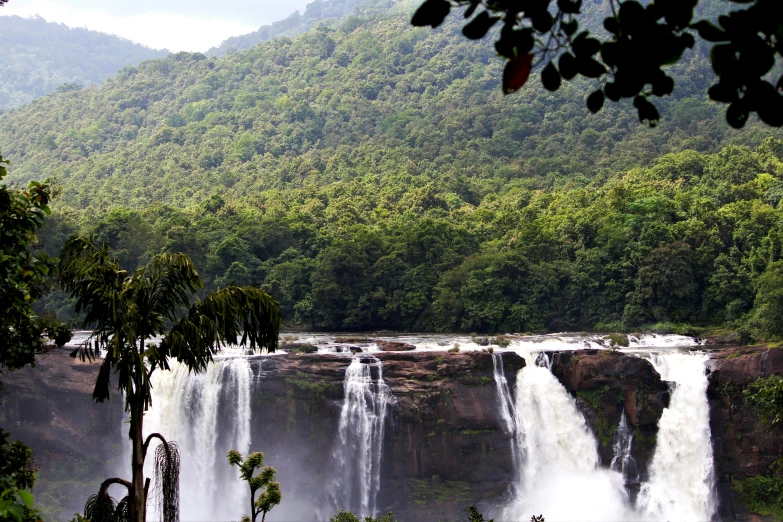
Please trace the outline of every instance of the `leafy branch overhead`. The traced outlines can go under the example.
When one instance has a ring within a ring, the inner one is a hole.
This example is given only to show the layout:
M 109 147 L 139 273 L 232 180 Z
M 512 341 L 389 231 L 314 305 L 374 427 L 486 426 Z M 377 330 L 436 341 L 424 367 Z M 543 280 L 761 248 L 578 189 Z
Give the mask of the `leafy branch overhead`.
M 412 25 L 438 27 L 454 8 L 463 8 L 464 17 L 469 20 L 462 31 L 470 39 L 482 39 L 497 23 L 501 24 L 495 44 L 498 54 L 507 60 L 503 78 L 503 92 L 509 95 L 524 86 L 532 69 L 540 67 L 542 83 L 547 90 L 556 91 L 563 82 L 580 75 L 597 81 L 597 89 L 586 98 L 587 108 L 594 113 L 602 108 L 606 99 L 616 102 L 624 98 L 632 98 L 640 119 L 654 125 L 661 116 L 649 98 L 666 96 L 674 92 L 674 79 L 665 72 L 665 67 L 680 62 L 685 51 L 696 46 L 696 36 L 712 45 L 710 54 L 712 66 L 719 80 L 707 90 L 711 99 L 728 105 L 726 116 L 728 124 L 741 129 L 754 111 L 764 123 L 776 127 L 783 125 L 783 76 L 775 77 L 775 63 L 783 53 L 783 20 L 778 0 L 729 0 L 737 9 L 719 17 L 717 26 L 706 20 L 696 20 L 695 10 L 699 0 L 659 0 L 645 4 L 634 0 L 610 0 L 611 12 L 603 21 L 604 33 L 598 35 L 584 29 L 583 0 L 520 0 L 513 2 L 490 0 L 426 0 L 413 15 Z

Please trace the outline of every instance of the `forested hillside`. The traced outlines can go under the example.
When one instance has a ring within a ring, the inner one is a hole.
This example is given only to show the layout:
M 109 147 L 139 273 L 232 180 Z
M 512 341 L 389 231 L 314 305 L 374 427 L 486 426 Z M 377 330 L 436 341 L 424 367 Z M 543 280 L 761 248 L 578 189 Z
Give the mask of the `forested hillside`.
M 80 28 L 69 28 L 63 24 L 51 23 L 41 18 L 24 18 L 17 16 L 3 16 L 1 21 L 0 39 L 0 109 L 22 105 L 64 86 L 65 91 L 80 86 L 97 85 L 126 65 L 164 56 L 168 52 L 151 49 L 116 36 Z
M 233 282 L 261 284 L 282 302 L 286 323 L 328 329 L 519 331 L 632 327 L 662 321 L 745 325 L 755 335 L 774 335 L 775 295 L 761 295 L 766 281 L 783 276 L 780 212 L 782 143 L 780 134 L 752 121 L 740 132 L 731 130 L 705 92 L 713 77 L 705 56 L 695 50 L 676 70 L 676 93 L 659 105 L 663 119 L 656 129 L 639 123 L 634 110 L 614 104 L 593 117 L 583 105 L 591 84 L 572 82 L 552 95 L 534 78 L 520 93 L 504 98 L 499 89 L 502 65 L 488 42 L 468 42 L 451 23 L 435 31 L 411 28 L 406 16 L 350 17 L 333 29 L 321 27 L 295 38 L 279 38 L 220 60 L 186 52 L 125 69 L 101 88 L 54 95 L 0 116 L 0 143 L 16 180 L 55 176 L 63 186 L 56 213 L 42 240 L 52 254 L 71 231 L 92 232 L 112 245 L 128 268 L 164 249 L 191 254 L 212 288 Z
M 260 43 L 282 36 L 294 36 L 307 31 L 316 23 L 329 20 L 335 21 L 340 18 L 350 14 L 361 4 L 364 8 L 379 3 L 372 0 L 315 0 L 307 5 L 303 14 L 297 11 L 284 19 L 262 27 L 257 30 L 247 34 L 232 37 L 227 39 L 218 46 L 207 51 L 206 55 L 221 57 L 234 52 L 250 49 Z M 389 2 L 382 2 L 388 6 Z

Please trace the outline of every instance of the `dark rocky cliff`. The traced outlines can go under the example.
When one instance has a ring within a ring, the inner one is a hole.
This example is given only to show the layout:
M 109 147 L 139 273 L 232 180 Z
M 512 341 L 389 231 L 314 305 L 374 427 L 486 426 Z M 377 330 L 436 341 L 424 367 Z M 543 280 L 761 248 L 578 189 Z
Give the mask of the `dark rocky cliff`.
M 16 440 L 22 440 L 33 450 L 35 463 L 40 469 L 34 491 L 36 502 L 48 508 L 43 510 L 44 520 L 69 520 L 75 511 L 81 512 L 88 496 L 96 493 L 100 481 L 112 473 L 122 455 L 123 444 L 127 437 L 127 424 L 123 424 L 123 398 L 112 389 L 112 398 L 108 404 L 95 404 L 91 397 L 98 369 L 98 364 L 71 359 L 63 349 L 38 356 L 36 368 L 28 367 L 1 375 L 4 386 L 0 390 L 0 425 Z
M 660 417 L 669 403 L 669 386 L 662 380 L 649 361 L 607 350 L 581 350 L 555 353 L 552 357 L 552 372 L 569 391 L 576 396 L 578 405 L 584 414 L 599 443 L 599 453 L 603 467 L 609 467 L 614 456 L 613 447 L 615 431 L 620 422 L 622 413 L 626 412 L 628 424 L 634 432 L 634 443 L 632 447 L 632 454 L 638 466 L 639 475 L 626 484 L 633 498 L 638 491 L 640 484 L 649 478 L 648 468 L 653 456 Z
M 721 520 L 761 520 L 750 514 L 742 507 L 736 486 L 737 482 L 754 476 L 767 474 L 772 463 L 783 457 L 783 425 L 766 423 L 743 401 L 742 390 L 756 378 L 783 374 L 783 350 L 760 347 L 741 347 L 716 350 L 708 363 L 709 375 L 708 395 L 710 406 L 710 418 L 718 493 L 720 501 L 719 514 Z

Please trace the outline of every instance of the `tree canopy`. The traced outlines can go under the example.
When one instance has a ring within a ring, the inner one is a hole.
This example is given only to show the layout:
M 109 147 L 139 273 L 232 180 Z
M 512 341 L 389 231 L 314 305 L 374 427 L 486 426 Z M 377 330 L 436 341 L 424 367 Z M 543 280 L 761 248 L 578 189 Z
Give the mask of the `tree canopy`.
M 667 67 L 681 60 L 686 50 L 697 45 L 697 37 L 708 47 L 713 70 L 719 79 L 707 90 L 711 99 L 728 105 L 726 118 L 731 127 L 742 128 L 753 111 L 769 126 L 783 126 L 783 78 L 780 67 L 775 67 L 783 53 L 783 19 L 778 0 L 732 0 L 735 9 L 720 15 L 716 25 L 707 19 L 696 19 L 697 0 L 658 0 L 650 2 L 631 0 L 609 0 L 610 11 L 599 28 L 591 25 L 597 2 L 589 0 L 529 0 L 514 2 L 495 2 L 484 0 L 425 0 L 412 18 L 412 25 L 438 27 L 455 7 L 468 20 L 462 32 L 469 39 L 482 39 L 498 21 L 503 26 L 496 35 L 495 49 L 507 61 L 503 75 L 504 93 L 514 93 L 526 83 L 532 69 L 541 67 L 541 79 L 546 90 L 557 91 L 563 82 L 581 76 L 595 80 L 596 89 L 585 99 L 591 112 L 600 111 L 606 99 L 616 102 L 623 98 L 632 98 L 640 119 L 654 124 L 660 117 L 659 111 L 648 99 L 673 94 L 675 82 Z
M 49 183 L 30 182 L 25 190 L 16 189 L 4 183 L 0 185 L 0 286 L 1 303 L 0 308 L 0 374 L 4 368 L 12 370 L 34 362 L 35 354 L 43 349 L 47 334 L 53 343 L 61 346 L 70 339 L 69 330 L 58 323 L 40 318 L 35 314 L 33 303 L 46 292 L 55 265 L 53 260 L 44 252 L 36 249 L 38 230 L 44 225 L 45 217 L 51 213 L 49 203 L 56 192 Z M 7 176 L 7 162 L 0 157 L 0 182 Z
M 212 292 L 194 304 L 190 301 L 204 285 L 188 256 L 180 253 L 155 255 L 147 265 L 131 272 L 122 269 L 105 242 L 99 246 L 90 238 L 74 236 L 65 243 L 60 258 L 59 273 L 62 286 L 75 301 L 76 313 L 83 312 L 82 325 L 92 329 L 91 336 L 71 355 L 92 358 L 105 351 L 92 396 L 97 403 L 108 399 L 112 372 L 124 397 L 126 410 L 130 415 L 129 437 L 133 447 L 131 464 L 132 480 L 114 478 L 104 481 L 97 495 L 89 500 L 84 511 L 97 510 L 109 517 L 127 514 L 127 520 L 146 521 L 147 488 L 142 473 L 152 438 L 161 440 L 155 454 L 161 511 L 166 522 L 179 521 L 179 458 L 176 447 L 160 434 L 152 434 L 143 439 L 143 417 L 152 402 L 151 376 L 157 370 L 168 370 L 170 358 L 197 372 L 204 370 L 215 354 L 228 344 L 275 351 L 281 320 L 278 302 L 258 288 L 231 286 Z M 128 495 L 116 506 L 108 496 L 107 487 L 115 482 L 127 488 Z

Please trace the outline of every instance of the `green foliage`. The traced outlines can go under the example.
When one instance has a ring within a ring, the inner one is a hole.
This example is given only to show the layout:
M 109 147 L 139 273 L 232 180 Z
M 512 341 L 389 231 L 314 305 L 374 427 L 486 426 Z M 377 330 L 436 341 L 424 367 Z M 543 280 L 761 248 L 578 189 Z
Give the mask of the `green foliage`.
M 290 384 L 304 390 L 311 392 L 316 395 L 321 394 L 332 385 L 328 382 L 322 382 L 313 380 L 312 376 L 300 373 L 293 377 L 286 378 L 286 383 Z
M 64 93 L 80 90 L 83 85 L 98 85 L 125 65 L 134 65 L 144 60 L 165 56 L 168 52 L 151 49 L 116 36 L 80 28 L 70 28 L 58 23 L 51 23 L 39 17 L 24 18 L 17 16 L 5 16 L 3 20 L 3 30 L 0 36 L 0 46 L 4 51 L 0 58 L 0 73 L 4 80 L 0 88 L 0 108 L 9 108 L 28 103 L 34 99 L 53 92 Z
M 178 518 L 178 482 L 179 462 L 175 444 L 170 447 L 160 434 L 152 434 L 143 442 L 143 417 L 152 400 L 151 376 L 156 369 L 169 370 L 169 359 L 173 358 L 195 372 L 203 371 L 221 347 L 231 344 L 275 351 L 281 321 L 278 303 L 259 288 L 231 286 L 212 292 L 192 305 L 191 300 L 204 285 L 188 255 L 180 253 L 155 255 L 147 265 L 130 273 L 122 269 L 106 243 L 97 246 L 93 238 L 73 236 L 64 245 L 60 259 L 59 272 L 61 284 L 75 301 L 76 313 L 83 313 L 82 324 L 93 332 L 72 355 L 92 359 L 105 350 L 92 397 L 97 403 L 109 399 L 110 374 L 117 374 L 117 387 L 124 395 L 125 409 L 130 415 L 129 438 L 133 441 L 132 482 L 113 478 L 128 489 L 127 507 L 130 519 L 145 519 L 146 490 L 133 486 L 143 484 L 143 466 L 147 447 L 152 437 L 162 439 L 156 455 L 156 471 L 167 478 L 163 482 L 164 521 Z M 102 513 L 115 511 L 109 508 L 105 480 L 100 492 L 89 500 Z
M 337 514 L 329 519 L 329 522 L 397 522 L 392 512 L 386 514 L 379 518 L 376 518 L 372 516 L 366 516 L 362 519 L 361 519 L 348 510 L 348 512 L 341 510 Z
M 55 256 L 68 236 L 77 233 L 108 243 L 127 270 L 146 265 L 160 253 L 183 252 L 198 266 L 206 289 L 254 285 L 277 297 L 285 323 L 313 329 L 508 332 L 580 331 L 610 324 L 609 332 L 641 329 L 651 323 L 741 326 L 754 319 L 751 331 L 758 337 L 764 314 L 756 315 L 757 283 L 769 264 L 783 257 L 779 202 L 783 175 L 783 146 L 754 120 L 740 133 L 720 122 L 720 111 L 701 95 L 708 87 L 709 63 L 697 52 L 670 69 L 682 89 L 660 102 L 661 113 L 673 116 L 653 130 L 639 124 L 618 104 L 588 118 L 572 99 L 588 95 L 593 84 L 576 79 L 553 93 L 532 84 L 513 101 L 496 90 L 501 67 L 490 44 L 465 42 L 455 21 L 447 20 L 443 31 L 416 30 L 395 13 L 351 18 L 329 30 L 315 29 L 295 38 L 280 38 L 218 60 L 184 52 L 124 70 L 102 87 L 45 98 L 0 116 L 0 139 L 14 153 L 14 180 L 32 179 L 43 171 L 63 179 L 62 203 L 40 233 L 45 251 Z M 69 308 L 65 295 L 47 295 L 45 306 L 58 312 Z
M 35 483 L 35 469 L 32 463 L 32 451 L 19 441 L 9 443 L 10 434 L 0 428 L 0 520 L 18 522 L 37 522 L 41 520 L 38 512 L 33 507 L 33 497 L 30 491 Z
M 609 334 L 606 338 L 609 342 L 611 347 L 614 349 L 620 347 L 629 347 L 629 340 L 628 335 L 619 333 Z
M 34 250 L 37 240 L 36 233 L 44 224 L 45 219 L 50 213 L 49 202 L 56 193 L 49 183 L 30 182 L 26 190 L 15 189 L 4 183 L 0 184 L 0 281 L 0 294 L 2 301 L 0 308 L 0 373 L 4 367 L 11 370 L 34 363 L 35 353 L 43 349 L 45 334 L 60 347 L 70 339 L 68 329 L 57 321 L 43 320 L 35 315 L 32 304 L 43 295 L 55 266 L 54 261 L 45 252 Z M 7 162 L 0 156 L 0 182 L 7 176 Z
M 742 393 L 744 399 L 753 408 L 755 412 L 762 416 L 764 422 L 770 421 L 774 424 L 780 421 L 783 416 L 783 376 L 775 375 L 765 378 L 759 378 L 752 382 L 747 387 Z
M 460 502 L 468 500 L 471 492 L 469 484 L 465 482 L 444 480 L 437 475 L 434 475 L 428 479 L 417 479 L 406 481 L 412 492 L 413 500 L 417 506 L 424 507 L 437 504 L 443 502 Z
M 671 95 L 676 81 L 666 73 L 669 66 L 682 60 L 685 51 L 696 46 L 695 33 L 701 38 L 700 47 L 707 48 L 706 42 L 715 43 L 709 52 L 713 69 L 720 80 L 707 91 L 713 100 L 729 104 L 725 117 L 732 127 L 742 128 L 753 111 L 768 125 L 779 127 L 783 124 L 783 97 L 777 90 L 783 82 L 783 77 L 774 82 L 781 70 L 772 71 L 777 62 L 776 45 L 779 29 L 777 0 L 732 0 L 736 9 L 718 18 L 719 28 L 706 19 L 696 20 L 698 0 L 645 3 L 629 0 L 611 0 L 610 8 L 600 30 L 589 26 L 597 21 L 591 11 L 598 2 L 575 0 L 539 0 L 522 9 L 519 5 L 477 0 L 426 0 L 415 13 L 411 22 L 415 26 L 439 27 L 453 7 L 464 8 L 465 19 L 475 15 L 464 27 L 462 32 L 468 39 L 482 39 L 501 18 L 504 26 L 497 34 L 495 49 L 507 61 L 503 76 L 503 93 L 514 93 L 527 82 L 531 67 L 542 66 L 541 79 L 546 90 L 557 92 L 563 81 L 579 76 L 601 80 L 600 88 L 587 97 L 587 106 L 594 114 L 601 109 L 606 98 L 616 102 L 623 98 L 632 98 L 640 119 L 655 124 L 660 117 L 659 111 L 647 98 Z
M 740 481 L 736 481 L 735 488 L 740 489 L 740 499 L 742 503 L 750 512 L 764 516 L 772 516 L 778 519 L 783 519 L 783 477 L 779 476 L 767 476 L 759 475 Z
M 756 298 L 756 318 L 759 329 L 763 337 L 777 337 L 783 334 L 783 261 L 777 261 L 769 264 L 764 272 L 758 278 Z
M 230 465 L 239 467 L 241 479 L 247 482 L 250 489 L 250 494 L 252 509 L 252 514 L 251 522 L 256 522 L 257 516 L 262 513 L 262 522 L 269 511 L 281 502 L 282 497 L 280 484 L 275 481 L 276 469 L 268 466 L 263 466 L 264 454 L 260 452 L 251 453 L 245 460 L 242 454 L 235 450 L 230 450 L 226 456 Z
M 476 435 L 493 433 L 497 431 L 498 430 L 492 429 L 463 429 L 465 430 L 460 430 L 459 434 L 466 435 Z
M 486 520 L 475 505 L 470 505 L 464 510 L 467 512 L 468 522 L 494 522 L 494 519 Z
M 599 415 L 607 404 L 615 404 L 623 402 L 625 397 L 624 391 L 620 388 L 608 384 L 598 388 L 587 390 L 581 390 L 577 392 L 577 396 L 582 399 Z

